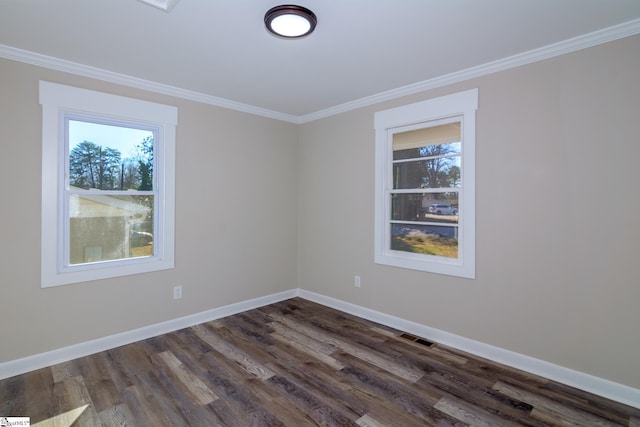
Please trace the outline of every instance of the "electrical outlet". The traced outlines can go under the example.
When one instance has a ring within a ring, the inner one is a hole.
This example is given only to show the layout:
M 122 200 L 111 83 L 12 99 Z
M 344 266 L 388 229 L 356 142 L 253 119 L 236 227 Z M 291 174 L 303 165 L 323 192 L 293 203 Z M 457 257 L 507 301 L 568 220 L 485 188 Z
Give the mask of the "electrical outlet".
M 173 297 L 174 299 L 178 299 L 182 298 L 182 286 L 175 286 L 173 289 Z
M 354 278 L 354 286 L 359 288 L 360 286 L 361 288 L 361 277 L 359 275 L 355 275 Z

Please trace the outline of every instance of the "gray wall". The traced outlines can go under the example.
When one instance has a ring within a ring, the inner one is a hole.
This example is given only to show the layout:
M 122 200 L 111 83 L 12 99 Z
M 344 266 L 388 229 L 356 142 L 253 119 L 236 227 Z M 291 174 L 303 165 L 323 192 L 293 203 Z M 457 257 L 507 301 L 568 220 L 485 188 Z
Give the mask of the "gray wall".
M 0 212 L 0 294 L 2 321 L 0 332 L 0 363 L 237 302 L 298 287 L 360 305 L 640 389 L 640 314 L 640 264 L 637 260 L 640 226 L 638 115 L 640 111 L 640 37 L 636 36 L 508 71 L 338 115 L 299 126 L 88 79 L 0 59 L 0 142 L 0 181 L 4 200 Z M 51 288 L 40 289 L 40 172 L 41 116 L 37 90 L 39 78 L 178 106 L 176 217 L 176 266 L 174 270 Z M 477 280 L 467 280 L 373 264 L 373 112 L 474 87 L 479 88 L 477 139 Z M 178 284 L 184 285 L 184 299 L 173 302 L 171 288 Z M 353 287 L 353 274 L 362 275 L 362 288 Z M 616 200 L 602 209 L 595 200 Z
M 74 76 L 6 60 L 0 60 L 0 142 L 0 183 L 2 190 L 0 265 L 0 363 L 246 300 L 296 288 L 297 126 L 291 124 Z M 40 285 L 41 112 L 38 100 L 38 83 L 40 79 L 178 106 L 176 185 L 176 268 L 172 270 L 42 289 Z M 183 285 L 183 299 L 172 300 L 172 287 Z
M 638 247 L 640 240 L 640 140 L 638 123 L 640 116 L 640 37 L 634 37 L 443 88 L 305 124 L 300 133 L 299 287 L 614 381 L 640 389 L 640 267 Z M 477 246 L 477 280 L 468 280 L 373 264 L 374 156 L 373 115 L 375 111 L 476 87 L 480 90 L 477 117 Z M 354 273 L 362 276 L 362 288 L 353 287 Z M 600 204 L 604 198 L 616 203 Z

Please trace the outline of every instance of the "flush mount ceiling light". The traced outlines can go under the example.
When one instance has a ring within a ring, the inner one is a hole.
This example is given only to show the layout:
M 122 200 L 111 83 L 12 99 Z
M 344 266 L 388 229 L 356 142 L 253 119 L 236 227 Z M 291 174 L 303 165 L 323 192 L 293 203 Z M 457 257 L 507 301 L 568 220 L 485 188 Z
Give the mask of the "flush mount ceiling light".
M 265 15 L 264 20 L 267 29 L 276 36 L 287 38 L 298 38 L 303 37 L 313 32 L 317 23 L 317 19 L 314 13 L 305 7 L 293 5 L 282 5 L 271 8 Z

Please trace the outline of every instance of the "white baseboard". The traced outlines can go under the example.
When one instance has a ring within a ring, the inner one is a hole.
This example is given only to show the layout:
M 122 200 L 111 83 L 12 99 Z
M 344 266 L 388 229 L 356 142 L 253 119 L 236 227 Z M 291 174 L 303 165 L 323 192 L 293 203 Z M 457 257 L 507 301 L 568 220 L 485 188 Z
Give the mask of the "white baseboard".
M 524 355 L 470 339 L 330 297 L 300 289 L 294 289 L 241 302 L 125 332 L 0 364 L 0 379 L 6 378 L 135 342 L 184 328 L 214 320 L 298 296 L 302 298 L 430 340 L 448 346 L 518 369 L 556 381 L 636 408 L 640 408 L 640 390 Z
M 249 310 L 298 296 L 300 290 L 294 289 L 233 304 L 136 329 L 89 341 L 11 361 L 0 363 L 0 379 L 8 378 L 17 375 L 89 355 L 160 335 Z
M 380 312 L 309 291 L 299 290 L 299 297 L 369 320 L 454 348 L 521 370 L 567 385 L 640 409 L 640 390 L 624 385 L 567 368 L 521 354 L 473 340 Z

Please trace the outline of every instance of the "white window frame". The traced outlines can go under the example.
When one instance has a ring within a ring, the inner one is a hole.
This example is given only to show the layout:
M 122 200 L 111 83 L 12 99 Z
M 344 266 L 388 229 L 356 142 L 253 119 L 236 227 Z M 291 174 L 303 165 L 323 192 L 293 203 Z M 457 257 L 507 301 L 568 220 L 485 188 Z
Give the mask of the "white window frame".
M 472 89 L 466 91 L 382 111 L 376 112 L 374 117 L 375 135 L 375 262 L 379 264 L 468 278 L 475 278 L 475 115 L 478 103 L 478 89 Z M 419 128 L 432 126 L 436 122 L 447 119 L 459 116 L 461 124 L 461 175 L 462 185 L 459 191 L 458 246 L 458 258 L 450 258 L 395 250 L 391 249 L 391 195 L 393 188 L 393 134 L 409 127 Z
M 69 86 L 43 81 L 39 82 L 39 99 L 42 106 L 42 152 L 41 287 L 48 287 L 149 272 L 174 268 L 175 192 L 175 147 L 177 116 L 177 107 Z M 154 254 L 150 256 L 76 265 L 69 265 L 64 249 L 68 247 L 63 226 L 69 213 L 65 211 L 65 192 L 68 153 L 65 124 L 68 117 L 86 117 L 109 122 L 138 124 L 154 130 L 154 186 L 158 188 L 155 204 Z

